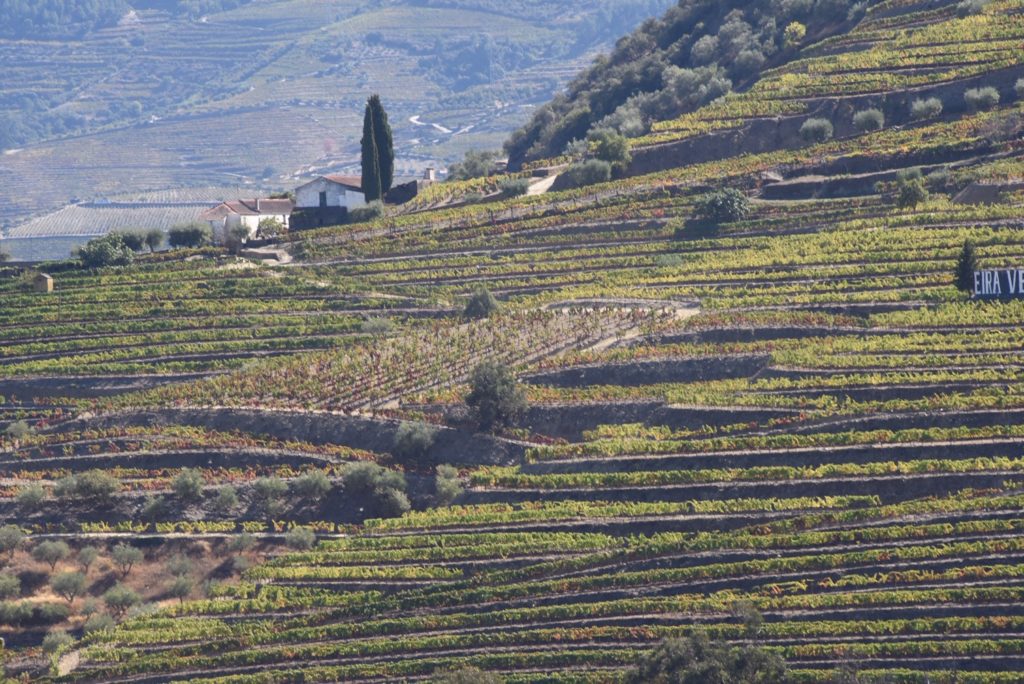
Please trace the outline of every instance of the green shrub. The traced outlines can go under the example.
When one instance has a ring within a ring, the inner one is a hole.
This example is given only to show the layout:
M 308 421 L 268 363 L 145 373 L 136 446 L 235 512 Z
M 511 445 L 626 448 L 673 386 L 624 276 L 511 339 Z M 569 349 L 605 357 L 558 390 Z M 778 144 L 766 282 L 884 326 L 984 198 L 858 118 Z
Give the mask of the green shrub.
M 413 422 L 403 422 L 396 431 L 393 442 L 392 452 L 401 459 L 408 461 L 418 460 L 425 457 L 433 445 L 437 433 L 437 429 L 425 423 Z
M 810 143 L 822 143 L 831 139 L 834 134 L 834 129 L 832 124 L 828 119 L 820 118 L 811 118 L 804 122 L 800 129 L 800 135 L 803 140 Z
M 856 113 L 853 118 L 853 122 L 858 131 L 865 132 L 877 131 L 883 128 L 885 123 L 884 113 L 877 109 L 871 108 Z
M 732 188 L 725 188 L 704 196 L 698 200 L 695 207 L 697 217 L 702 221 L 716 225 L 744 220 L 749 215 L 750 207 L 748 198 L 739 190 Z
M 407 486 L 406 478 L 402 473 L 386 469 L 374 463 L 357 463 L 347 469 L 344 476 L 345 491 L 365 503 L 368 507 L 382 517 L 393 517 L 400 516 L 411 508 L 410 503 L 405 493 Z
M 615 131 L 607 129 L 600 129 L 591 132 L 588 136 L 588 140 L 592 152 L 595 158 L 621 167 L 628 165 L 631 160 L 630 146 L 627 137 Z
M 171 248 L 175 249 L 192 248 L 198 248 L 212 243 L 212 231 L 209 225 L 203 223 L 195 222 L 196 223 L 183 224 L 172 227 L 168 233 L 168 242 Z
M 119 266 L 128 266 L 132 264 L 136 254 L 125 242 L 123 235 L 112 233 L 105 236 L 93 239 L 77 249 L 77 258 L 84 268 L 99 268 Z
M 322 471 L 316 470 L 312 470 L 299 476 L 292 481 L 291 486 L 293 494 L 304 500 L 315 502 L 319 502 L 329 493 L 333 486 L 332 482 Z
M 1000 94 L 996 88 L 990 86 L 988 87 L 969 89 L 964 93 L 965 102 L 969 110 L 973 112 L 990 110 L 998 105 L 1000 101 Z
M 530 187 L 530 180 L 527 178 L 509 178 L 500 182 L 499 187 L 502 196 L 506 198 L 512 198 L 526 195 Z
M 961 0 L 956 6 L 957 15 L 962 18 L 972 15 L 981 13 L 992 0 Z
M 42 642 L 42 649 L 44 653 L 51 655 L 56 653 L 63 648 L 68 646 L 73 643 L 73 639 L 66 631 L 50 631 L 44 638 Z
M 385 210 L 383 202 L 377 200 L 369 203 L 364 207 L 359 208 L 349 211 L 348 216 L 349 223 L 366 223 L 380 218 L 384 216 Z
M 435 501 L 438 506 L 449 506 L 464 492 L 458 468 L 448 465 L 438 465 L 435 480 Z
M 115 234 L 121 238 L 124 244 L 134 252 L 141 252 L 146 245 L 146 234 L 140 231 L 119 231 Z
M 577 188 L 607 182 L 611 180 L 612 170 L 612 165 L 608 162 L 598 159 L 592 159 L 585 162 L 574 164 L 567 169 L 565 173 L 569 184 L 573 187 Z
M 217 513 L 224 514 L 228 513 L 238 506 L 239 500 L 236 489 L 230 485 L 225 485 L 219 488 L 212 504 L 214 509 Z
M 114 495 L 120 491 L 121 485 L 117 479 L 102 470 L 94 469 L 80 474 L 68 476 L 60 479 L 55 483 L 54 494 L 57 498 L 69 503 L 74 502 L 85 502 L 100 505 L 108 505 L 112 502 Z
M 974 291 L 974 274 L 979 268 L 975 244 L 968 239 L 964 244 L 958 259 L 955 274 L 955 283 L 957 288 L 962 292 L 971 293 Z
M 498 311 L 500 307 L 496 299 L 485 286 L 480 286 L 475 289 L 473 293 L 469 298 L 463 312 L 464 317 L 470 319 L 482 319 L 487 318 Z
M 924 99 L 917 99 L 912 102 L 910 110 L 911 118 L 916 121 L 935 118 L 941 115 L 943 111 L 943 105 L 941 100 L 935 97 Z
M 193 469 L 186 468 L 173 478 L 171 484 L 172 490 L 179 499 L 186 505 L 196 503 L 202 500 L 205 481 L 200 471 Z
M 21 582 L 17 575 L 10 572 L 0 573 L 0 599 L 7 600 L 18 597 L 21 592 Z
M 288 547 L 294 550 L 301 551 L 312 549 L 316 542 L 316 535 L 310 528 L 304 527 L 295 527 L 288 532 L 285 536 L 285 542 Z
M 115 625 L 113 618 L 109 615 L 104 613 L 96 613 L 90 615 L 83 625 L 83 633 L 88 634 L 109 631 L 113 629 Z
M 510 368 L 502 363 L 494 361 L 485 361 L 475 367 L 470 378 L 471 391 L 465 401 L 472 411 L 480 428 L 485 431 L 510 425 L 526 410 L 526 398 Z
M 33 483 L 20 488 L 16 495 L 16 499 L 18 506 L 26 511 L 33 512 L 38 511 L 41 507 L 46 497 L 46 491 L 43 486 L 37 483 Z

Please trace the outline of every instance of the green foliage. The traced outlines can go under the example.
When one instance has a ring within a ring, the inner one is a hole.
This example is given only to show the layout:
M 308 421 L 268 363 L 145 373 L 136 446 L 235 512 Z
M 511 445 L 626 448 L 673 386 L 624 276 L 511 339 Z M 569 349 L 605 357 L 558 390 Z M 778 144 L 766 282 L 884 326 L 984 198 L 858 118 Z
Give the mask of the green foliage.
M 975 244 L 970 240 L 966 240 L 959 255 L 955 272 L 955 283 L 957 288 L 962 292 L 971 293 L 974 291 L 974 274 L 979 268 L 978 259 Z
M 192 592 L 194 588 L 194 582 L 188 577 L 179 575 L 173 579 L 167 590 L 167 595 L 172 598 L 177 598 L 182 605 Z
M 49 565 L 52 571 L 55 567 L 57 563 L 67 558 L 70 554 L 70 549 L 67 543 L 63 541 L 48 541 L 41 541 L 31 552 L 33 559 L 39 562 L 43 562 Z
M 885 121 L 884 115 L 879 109 L 870 108 L 856 113 L 853 118 L 853 122 L 858 131 L 864 132 L 868 132 L 880 130 L 884 127 Z
M 229 513 L 239 505 L 239 499 L 235 487 L 228 485 L 224 485 L 218 489 L 213 501 L 212 506 L 215 511 L 223 515 Z
M 406 493 L 407 484 L 405 477 L 402 473 L 384 468 L 374 463 L 363 462 L 352 465 L 345 471 L 344 478 L 345 492 L 361 502 L 381 517 L 396 517 L 411 509 Z
M 51 655 L 72 644 L 74 640 L 66 631 L 50 631 L 44 638 L 41 645 L 44 653 Z
M 957 15 L 962 18 L 975 14 L 981 13 L 988 4 L 990 4 L 991 0 L 961 0 L 956 6 Z
M 256 538 L 251 534 L 246 532 L 238 535 L 232 538 L 228 545 L 229 550 L 235 553 L 242 553 L 251 550 L 256 544 Z
M 113 233 L 92 240 L 77 249 L 77 258 L 84 268 L 99 268 L 119 266 L 130 266 L 134 261 L 135 253 L 126 243 L 123 235 L 118 233 Z
M 784 30 L 783 39 L 783 46 L 788 49 L 798 48 L 801 44 L 806 36 L 807 30 L 806 25 L 795 21 L 788 24 Z
M 437 506 L 449 506 L 462 494 L 464 490 L 461 482 L 459 470 L 454 466 L 442 464 L 437 467 L 435 479 L 435 501 Z
M 146 234 L 140 231 L 120 231 L 115 233 L 117 234 L 128 248 L 135 252 L 141 252 L 146 245 Z
M 470 378 L 471 391 L 466 398 L 466 404 L 471 408 L 479 428 L 486 431 L 507 426 L 513 423 L 520 417 L 527 407 L 526 398 L 510 368 L 503 363 L 492 361 L 485 361 L 475 367 Z
M 272 217 L 264 218 L 259 221 L 257 234 L 260 239 L 273 240 L 279 239 L 287 235 L 287 229 L 285 225 L 280 219 Z
M 666 640 L 651 653 L 643 658 L 635 669 L 626 678 L 626 684 L 707 684 L 713 682 L 723 684 L 786 684 L 792 680 L 784 661 L 774 653 L 758 646 L 732 647 L 723 642 L 712 641 L 705 631 L 697 629 L 690 637 Z
M 179 249 L 198 248 L 210 244 L 213 238 L 212 231 L 209 225 L 197 222 L 187 224 L 177 225 L 171 228 L 168 233 L 168 243 L 172 249 Z
M 193 567 L 191 559 L 186 554 L 178 553 L 169 560 L 167 564 L 167 570 L 172 576 L 179 577 L 187 575 L 192 571 Z
M 85 592 L 87 585 L 87 581 L 86 577 L 83 573 L 75 571 L 58 573 L 52 577 L 50 583 L 51 587 L 55 593 L 61 596 L 71 603 Z
M 141 603 L 141 598 L 137 592 L 122 584 L 118 583 L 110 589 L 105 592 L 102 597 L 104 602 L 112 614 L 119 617 L 123 615 L 130 609 Z
M 111 631 L 115 627 L 115 623 L 113 619 L 110 615 L 103 613 L 94 613 L 88 617 L 82 627 L 83 631 L 86 635 L 103 632 Z
M 316 470 L 312 470 L 292 480 L 291 487 L 293 494 L 304 501 L 319 502 L 329 493 L 333 486 L 332 482 L 322 471 Z
M 969 110 L 973 112 L 990 110 L 997 106 L 1000 101 L 1000 96 L 999 92 L 996 88 L 989 86 L 990 87 L 975 88 L 966 90 L 964 94 L 965 102 Z
M 5 601 L 19 596 L 21 592 L 21 583 L 19 578 L 16 574 L 6 571 L 0 574 L 0 599 Z
M 834 129 L 832 123 L 828 119 L 820 118 L 811 118 L 804 122 L 800 129 L 800 136 L 805 142 L 812 143 L 823 143 L 831 139 L 834 134 Z
M 46 497 L 46 491 L 43 486 L 37 483 L 31 483 L 20 488 L 15 496 L 19 507 L 29 512 L 35 512 L 40 509 Z
M 69 503 L 85 501 L 97 505 L 108 505 L 113 502 L 114 495 L 120 491 L 121 483 L 114 477 L 103 470 L 93 469 L 80 474 L 67 476 L 57 481 L 54 487 L 54 495 L 60 500 Z
M 363 223 L 372 221 L 383 217 L 385 213 L 385 208 L 383 202 L 376 200 L 370 202 L 364 207 L 357 208 L 352 210 L 348 213 L 348 219 L 350 223 Z
M 171 488 L 175 495 L 186 505 L 194 504 L 202 500 L 205 481 L 200 471 L 195 469 L 185 468 L 171 480 Z
M 695 206 L 696 216 L 702 221 L 716 226 L 721 224 L 744 220 L 750 214 L 750 206 L 749 201 L 745 194 L 734 188 L 725 188 L 701 197 Z
M 482 319 L 487 318 L 498 311 L 500 307 L 497 301 L 487 288 L 481 285 L 477 287 L 467 301 L 465 308 L 464 306 L 463 316 L 468 319 Z
M 307 527 L 293 527 L 285 536 L 285 542 L 288 547 L 294 550 L 301 551 L 312 549 L 316 542 L 316 535 L 313 530 Z
M 142 550 L 123 542 L 114 546 L 111 552 L 111 559 L 118 567 L 121 572 L 123 578 L 127 577 L 136 564 L 141 563 L 145 557 Z
M 393 136 L 386 112 L 379 96 L 375 94 L 370 97 L 365 108 L 363 134 L 361 145 L 362 190 L 368 202 L 382 200 L 393 185 L 394 161 Z
M 610 163 L 614 166 L 623 167 L 627 166 L 631 160 L 630 146 L 627 138 L 618 132 L 606 129 L 598 129 L 587 135 L 594 158 Z
M 96 547 L 90 546 L 85 546 L 78 551 L 77 560 L 84 573 L 88 572 L 91 567 L 99 557 L 99 551 Z
M 611 180 L 612 172 L 612 165 L 604 160 L 592 159 L 584 162 L 571 165 L 565 172 L 566 177 L 570 186 L 576 188 L 607 182 Z
M 25 535 L 21 528 L 15 525 L 8 524 L 0 528 L 0 553 L 7 553 L 8 561 L 13 558 L 14 554 L 23 543 L 25 539 Z
M 161 229 L 151 229 L 145 233 L 144 239 L 147 247 L 149 248 L 150 252 L 156 252 L 164 243 L 167 237 Z
M 14 422 L 7 426 L 4 432 L 5 435 L 15 440 L 21 440 L 30 435 L 34 434 L 34 430 L 25 420 L 21 419 Z
M 925 179 L 921 177 L 920 172 L 915 175 L 900 177 L 897 181 L 897 192 L 896 203 L 899 208 L 915 208 L 920 204 L 928 200 L 929 194 Z
M 916 99 L 911 103 L 910 112 L 912 120 L 918 121 L 935 118 L 941 115 L 943 111 L 943 102 L 938 98 L 932 97 L 925 99 Z
M 526 195 L 530 187 L 530 180 L 527 178 L 511 178 L 503 180 L 499 184 L 499 189 L 503 197 L 508 198 L 520 197 Z
M 399 458 L 406 461 L 417 461 L 425 457 L 433 445 L 437 434 L 437 429 L 425 423 L 415 422 L 403 422 L 399 427 L 394 436 L 392 451 Z
M 464 160 L 449 167 L 447 181 L 461 181 L 490 176 L 493 172 L 495 163 L 498 158 L 498 153 L 494 151 L 469 150 L 465 153 Z

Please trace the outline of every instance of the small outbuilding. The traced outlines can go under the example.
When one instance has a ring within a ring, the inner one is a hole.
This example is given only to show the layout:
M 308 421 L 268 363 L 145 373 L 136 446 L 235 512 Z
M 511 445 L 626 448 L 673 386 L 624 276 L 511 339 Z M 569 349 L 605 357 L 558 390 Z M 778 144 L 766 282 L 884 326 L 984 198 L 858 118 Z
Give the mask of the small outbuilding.
M 40 273 L 33 280 L 33 288 L 36 292 L 43 293 L 52 293 L 54 290 L 54 278 L 48 274 Z

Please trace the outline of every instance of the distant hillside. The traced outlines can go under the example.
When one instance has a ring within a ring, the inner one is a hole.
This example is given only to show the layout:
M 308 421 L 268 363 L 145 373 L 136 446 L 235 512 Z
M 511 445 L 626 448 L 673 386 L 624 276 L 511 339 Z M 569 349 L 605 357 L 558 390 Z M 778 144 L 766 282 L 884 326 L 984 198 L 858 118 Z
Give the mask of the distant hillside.
M 267 178 L 286 185 L 291 178 L 323 168 L 344 168 L 356 159 L 362 103 L 371 92 L 379 91 L 389 109 L 408 174 L 455 159 L 468 147 L 495 147 L 528 116 L 531 104 L 544 102 L 623 30 L 665 9 L 673 0 L 538 3 L 521 0 L 404 0 L 369 4 L 355 0 L 182 1 L 54 3 L 55 9 L 74 5 L 75 11 L 42 11 L 41 4 L 5 1 L 0 16 L 12 18 L 0 43 L 4 77 L 0 90 L 0 172 L 0 228 L 60 208 L 74 195 L 82 198 L 189 185 L 230 185 Z

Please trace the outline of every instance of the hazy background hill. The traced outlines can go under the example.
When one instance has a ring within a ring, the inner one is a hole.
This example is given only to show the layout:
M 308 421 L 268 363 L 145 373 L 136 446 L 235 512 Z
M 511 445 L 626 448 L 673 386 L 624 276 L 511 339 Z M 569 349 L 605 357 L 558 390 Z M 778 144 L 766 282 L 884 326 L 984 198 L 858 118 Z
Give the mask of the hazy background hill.
M 289 186 L 298 177 L 326 169 L 351 167 L 356 161 L 361 111 L 366 94 L 379 91 L 388 106 L 396 133 L 400 174 L 418 174 L 425 167 L 453 160 L 469 147 L 496 147 L 532 114 L 529 106 L 546 102 L 596 53 L 610 48 L 615 38 L 673 4 L 672 0 L 573 0 L 551 3 L 528 0 L 93 0 L 0 0 L 0 61 L 5 67 L 0 93 L 0 226 L 8 229 L 77 200 L 183 187 Z

